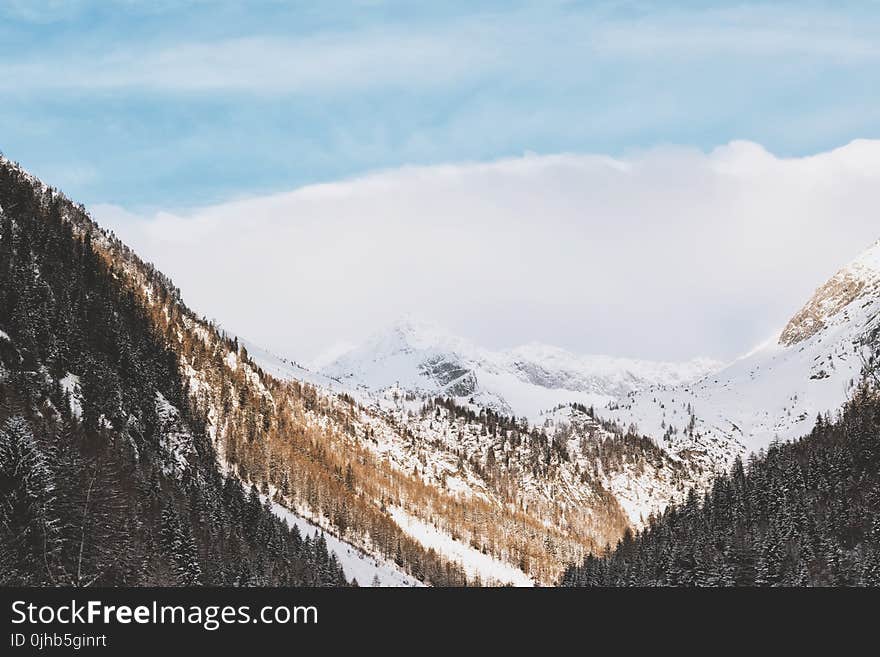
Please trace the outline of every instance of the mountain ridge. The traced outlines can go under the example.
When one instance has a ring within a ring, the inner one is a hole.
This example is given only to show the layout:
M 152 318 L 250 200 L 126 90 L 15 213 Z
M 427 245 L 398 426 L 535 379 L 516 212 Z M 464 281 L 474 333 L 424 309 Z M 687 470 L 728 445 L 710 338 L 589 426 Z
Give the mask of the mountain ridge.
M 834 414 L 842 408 L 861 379 L 866 361 L 873 358 L 872 342 L 880 324 L 880 244 L 878 240 L 822 284 L 777 336 L 720 370 L 691 384 L 668 387 L 655 387 L 630 394 L 614 408 L 601 411 L 604 416 L 619 422 L 634 422 L 644 433 L 659 437 L 660 444 L 674 453 L 690 449 L 715 450 L 719 462 L 729 465 L 735 458 L 765 449 L 775 440 L 793 440 L 809 432 L 818 415 Z
M 494 410 L 538 420 L 541 413 L 560 403 L 573 402 L 602 405 L 630 391 L 656 384 L 694 380 L 720 367 L 721 362 L 701 357 L 684 363 L 654 361 L 594 355 L 576 355 L 555 346 L 533 343 L 499 351 L 485 349 L 450 333 L 436 324 L 404 318 L 375 333 L 363 342 L 320 369 L 319 373 L 354 387 L 361 386 L 377 390 L 395 385 L 428 394 L 445 394 L 464 399 L 473 398 Z

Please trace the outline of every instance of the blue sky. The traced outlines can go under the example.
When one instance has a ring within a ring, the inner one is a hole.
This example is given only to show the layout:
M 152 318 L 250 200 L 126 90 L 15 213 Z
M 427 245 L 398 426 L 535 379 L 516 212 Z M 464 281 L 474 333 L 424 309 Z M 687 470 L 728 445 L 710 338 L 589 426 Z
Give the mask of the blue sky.
M 0 149 L 85 204 L 110 203 L 134 210 L 193 207 L 413 164 L 486 161 L 525 154 L 598 153 L 623 156 L 669 143 L 709 150 L 734 139 L 749 139 L 782 156 L 810 154 L 842 145 L 857 137 L 880 137 L 880 10 L 877 3 L 836 3 L 446 2 L 115 2 L 0 0 Z

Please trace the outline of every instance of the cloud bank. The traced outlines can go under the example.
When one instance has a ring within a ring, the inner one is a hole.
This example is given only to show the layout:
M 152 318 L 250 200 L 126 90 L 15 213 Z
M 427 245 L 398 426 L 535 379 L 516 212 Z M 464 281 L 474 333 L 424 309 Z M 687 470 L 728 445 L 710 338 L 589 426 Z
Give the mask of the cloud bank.
M 879 237 L 880 141 L 860 140 L 835 150 L 804 158 L 778 158 L 752 142 L 733 142 L 707 153 L 685 148 L 663 147 L 621 159 L 592 155 L 529 156 L 483 164 L 399 168 L 337 183 L 308 186 L 286 193 L 231 202 L 195 210 L 136 215 L 116 206 L 95 206 L 94 216 L 175 280 L 189 304 L 233 331 L 288 356 L 307 361 L 338 342 L 356 341 L 407 313 L 430 318 L 488 347 L 501 348 L 537 340 L 579 352 L 661 359 L 684 359 L 696 356 L 734 358 L 781 327 L 822 281 Z

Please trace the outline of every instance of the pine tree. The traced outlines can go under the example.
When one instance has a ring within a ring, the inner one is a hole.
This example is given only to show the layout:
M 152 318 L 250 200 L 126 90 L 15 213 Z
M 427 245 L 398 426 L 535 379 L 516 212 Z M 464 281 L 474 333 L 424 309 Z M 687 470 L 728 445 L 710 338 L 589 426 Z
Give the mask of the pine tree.
M 38 445 L 27 423 L 21 416 L 11 416 L 0 427 L 0 561 L 0 576 L 6 584 L 37 584 L 54 582 L 54 562 L 60 547 L 58 540 L 59 519 L 54 515 L 55 483 L 48 456 Z

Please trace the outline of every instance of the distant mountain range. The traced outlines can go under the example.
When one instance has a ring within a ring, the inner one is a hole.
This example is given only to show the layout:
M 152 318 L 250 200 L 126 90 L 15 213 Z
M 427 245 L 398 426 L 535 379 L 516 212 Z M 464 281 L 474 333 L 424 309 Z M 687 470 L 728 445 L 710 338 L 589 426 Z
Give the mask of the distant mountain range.
M 818 414 L 833 413 L 845 402 L 860 379 L 864 359 L 871 354 L 867 348 L 880 322 L 880 241 L 833 275 L 773 339 L 728 365 L 705 358 L 682 363 L 657 362 L 600 356 L 580 356 L 552 346 L 532 344 L 500 352 L 483 349 L 430 323 L 405 318 L 324 367 L 317 373 L 351 387 L 377 391 L 394 386 L 427 395 L 446 395 L 540 423 L 543 414 L 561 403 L 578 403 L 594 407 L 600 416 L 625 425 L 633 424 L 673 454 L 686 450 L 713 450 L 721 463 L 768 446 L 772 440 L 791 440 L 809 431 Z
M 541 413 L 561 403 L 575 402 L 603 406 L 630 393 L 657 385 L 674 385 L 695 380 L 722 367 L 722 363 L 708 359 L 698 359 L 684 363 L 659 362 L 591 355 L 579 356 L 556 347 L 535 343 L 504 351 L 493 351 L 479 347 L 424 320 L 405 318 L 371 337 L 363 344 L 350 350 L 319 370 L 321 374 L 355 387 L 360 386 L 375 390 L 395 386 L 430 395 L 446 395 L 474 402 L 502 413 L 526 417 L 537 422 Z

